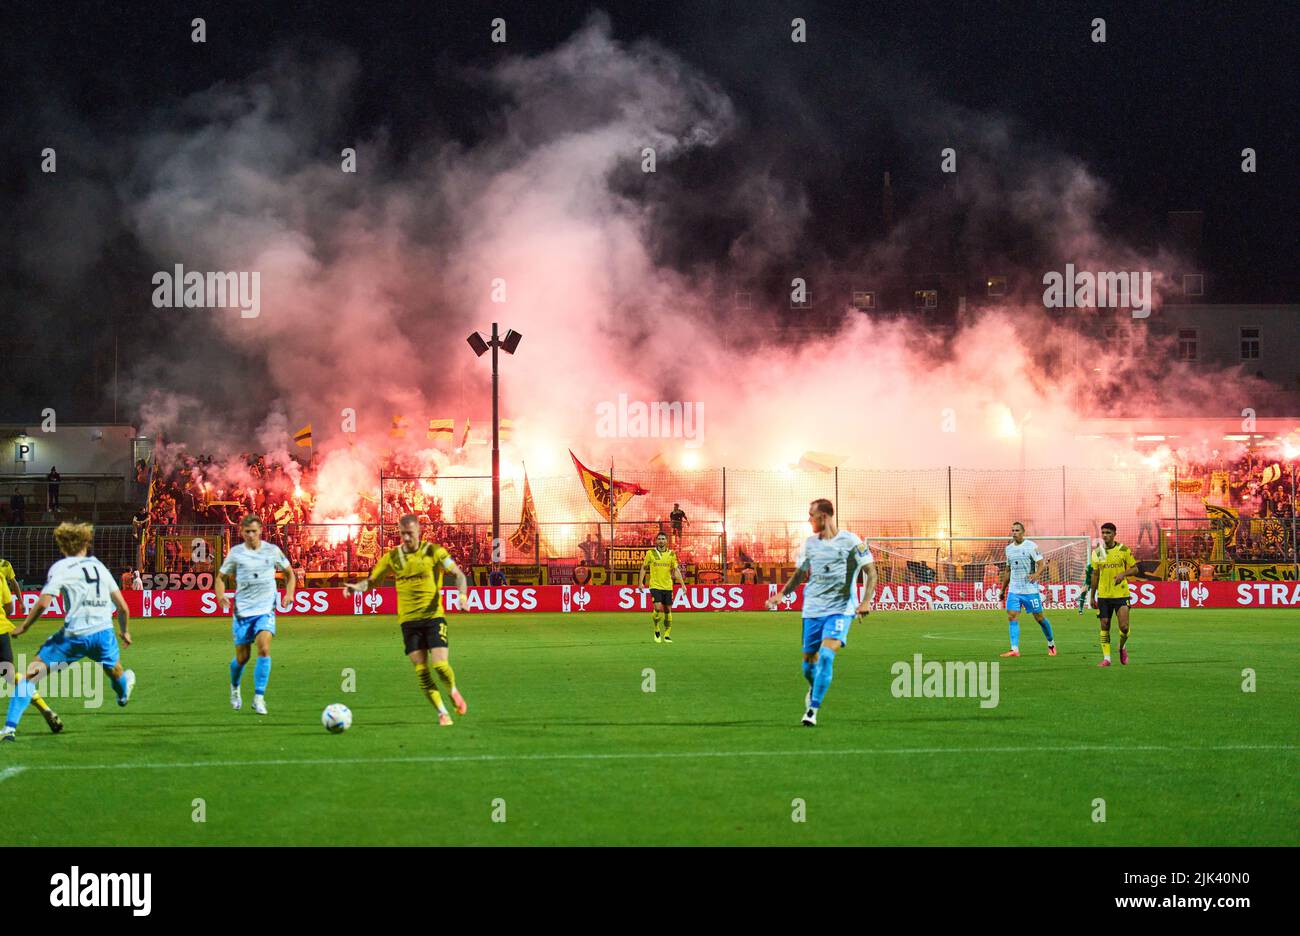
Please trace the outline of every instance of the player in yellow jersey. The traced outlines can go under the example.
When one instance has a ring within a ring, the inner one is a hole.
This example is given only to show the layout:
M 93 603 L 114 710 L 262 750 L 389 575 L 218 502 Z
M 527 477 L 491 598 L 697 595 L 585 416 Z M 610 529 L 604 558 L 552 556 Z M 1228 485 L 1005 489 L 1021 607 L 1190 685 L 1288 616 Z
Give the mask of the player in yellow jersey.
M 400 518 L 401 545 L 385 553 L 364 581 L 344 585 L 350 593 L 366 591 L 391 574 L 395 579 L 398 601 L 398 617 L 402 632 L 405 650 L 415 668 L 421 691 L 438 709 L 440 726 L 450 726 L 452 721 L 430 671 L 435 672 L 446 688 L 459 715 L 466 715 L 468 707 L 456 684 L 454 672 L 449 662 L 447 627 L 442 599 L 442 586 L 444 571 L 452 573 L 462 597 L 467 584 L 466 576 L 443 547 L 421 541 L 420 522 L 414 514 L 408 514 Z
M 1091 586 L 1099 613 L 1101 647 L 1103 658 L 1098 666 L 1111 667 L 1110 624 L 1112 614 L 1118 618 L 1120 633 L 1119 655 L 1121 664 L 1127 665 L 1128 657 L 1126 646 L 1129 635 L 1129 591 L 1128 580 L 1137 576 L 1139 572 L 1136 559 L 1127 546 L 1116 542 L 1116 526 L 1112 523 L 1106 523 L 1101 526 L 1102 544 L 1093 555 L 1091 562 L 1093 568 Z
M 12 565 L 8 560 L 0 558 L 0 669 L 6 682 L 12 685 L 16 684 L 17 676 L 10 635 L 16 627 L 10 619 L 10 614 L 16 610 L 16 600 L 21 593 Z M 31 700 L 41 712 L 51 731 L 58 734 L 64 727 L 59 717 L 39 694 L 34 692 Z
M 668 536 L 661 531 L 655 538 L 655 546 L 646 552 L 640 572 L 639 588 L 645 589 L 647 573 L 649 574 L 650 592 L 653 603 L 652 621 L 655 641 L 671 643 L 672 609 L 674 579 L 685 588 L 685 583 L 674 551 L 668 549 Z

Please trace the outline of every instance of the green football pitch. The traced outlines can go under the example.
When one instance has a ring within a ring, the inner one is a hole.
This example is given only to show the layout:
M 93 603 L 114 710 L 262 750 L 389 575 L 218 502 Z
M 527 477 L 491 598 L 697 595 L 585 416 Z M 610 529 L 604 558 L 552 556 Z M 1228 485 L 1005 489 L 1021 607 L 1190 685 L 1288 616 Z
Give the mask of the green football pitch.
M 895 663 L 995 660 L 1008 641 L 1004 617 L 996 612 L 881 613 L 855 625 L 815 729 L 799 726 L 806 687 L 800 672 L 798 617 L 787 613 L 678 613 L 671 645 L 654 644 L 645 615 L 542 614 L 452 619 L 452 660 L 471 711 L 442 729 L 418 689 L 392 618 L 280 618 L 266 717 L 251 713 L 252 666 L 244 673 L 244 710 L 228 707 L 229 625 L 223 620 L 138 619 L 125 659 L 139 678 L 129 707 L 53 698 L 68 727 L 55 737 L 29 708 L 16 743 L 0 747 L 0 841 L 9 844 L 1299 844 L 1300 611 L 1135 611 L 1131 665 L 1098 670 L 1096 618 L 1071 611 L 1053 614 L 1061 655 L 1050 659 L 1033 621 L 1022 628 L 1023 657 L 999 664 L 997 706 L 982 707 L 978 698 L 897 698 Z M 321 709 L 337 700 L 355 712 L 352 730 L 332 736 L 320 726 Z M 15 642 L 15 652 L 33 653 L 48 627 Z

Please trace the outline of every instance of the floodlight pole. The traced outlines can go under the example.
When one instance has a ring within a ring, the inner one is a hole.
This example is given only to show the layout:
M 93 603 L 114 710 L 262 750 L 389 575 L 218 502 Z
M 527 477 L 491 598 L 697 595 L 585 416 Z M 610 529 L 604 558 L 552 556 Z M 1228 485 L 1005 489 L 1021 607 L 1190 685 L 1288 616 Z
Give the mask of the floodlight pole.
M 476 330 L 466 339 L 478 358 L 491 348 L 492 385 L 492 439 L 491 462 L 492 496 L 492 544 L 490 561 L 496 562 L 500 539 L 500 461 L 499 438 L 499 383 L 498 350 L 502 348 L 508 353 L 513 354 L 523 336 L 509 329 L 504 337 L 500 335 L 498 322 L 492 322 L 490 341 L 485 341 Z
M 498 350 L 500 343 L 498 332 L 498 323 L 493 322 L 490 345 L 492 358 L 492 441 L 491 462 L 492 484 L 492 534 L 490 564 L 496 563 L 500 532 L 500 474 L 498 376 Z

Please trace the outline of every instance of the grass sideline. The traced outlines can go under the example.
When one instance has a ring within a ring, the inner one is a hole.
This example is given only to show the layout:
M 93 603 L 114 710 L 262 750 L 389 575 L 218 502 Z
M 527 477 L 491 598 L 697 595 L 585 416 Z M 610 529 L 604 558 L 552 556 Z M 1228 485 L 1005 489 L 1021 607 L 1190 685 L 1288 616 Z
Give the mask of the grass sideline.
M 54 737 L 30 708 L 15 743 L 0 748 L 0 840 L 6 844 L 1300 844 L 1296 700 L 1300 698 L 1300 611 L 1137 611 L 1130 666 L 1098 670 L 1096 618 L 1071 611 L 1052 614 L 1062 655 L 1050 659 L 1032 619 L 1022 624 L 1022 658 L 1000 662 L 998 707 L 982 709 L 976 699 L 894 698 L 891 666 L 920 652 L 926 660 L 995 661 L 1007 640 L 1004 615 L 992 612 L 904 612 L 877 614 L 853 628 L 816 730 L 798 726 L 806 686 L 799 672 L 799 617 L 788 613 L 678 613 L 672 645 L 656 645 L 645 614 L 515 614 L 451 619 L 452 660 L 471 712 L 442 730 L 418 690 L 393 617 L 280 618 L 266 718 L 251 713 L 252 666 L 244 673 L 244 711 L 228 708 L 229 624 L 223 619 L 141 619 L 132 624 L 136 643 L 123 656 L 140 678 L 132 704 L 89 711 L 73 700 L 53 700 L 68 729 Z M 320 710 L 337 700 L 354 709 L 353 730 L 333 737 L 320 726 Z M 32 654 L 53 627 L 45 623 L 15 642 L 15 653 Z M 356 692 L 341 691 L 347 669 L 355 670 Z M 1241 689 L 1247 668 L 1255 670 L 1256 692 Z M 1097 799 L 1105 800 L 1106 822 L 1093 822 Z

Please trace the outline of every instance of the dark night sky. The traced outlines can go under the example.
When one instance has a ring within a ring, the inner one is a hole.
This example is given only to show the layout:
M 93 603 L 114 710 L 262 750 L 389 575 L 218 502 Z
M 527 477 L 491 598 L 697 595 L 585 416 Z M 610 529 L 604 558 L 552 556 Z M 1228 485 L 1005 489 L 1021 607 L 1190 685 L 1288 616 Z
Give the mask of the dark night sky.
M 3 419 L 34 419 L 36 402 L 48 400 L 51 366 L 88 375 L 58 400 L 80 419 L 104 419 L 113 332 L 138 340 L 154 326 L 115 306 L 111 269 L 133 263 L 130 241 L 115 237 L 102 245 L 99 293 L 66 296 L 13 259 L 57 247 L 40 241 L 60 228 L 30 223 L 40 209 L 38 151 L 57 135 L 61 178 L 84 171 L 111 178 L 113 166 L 78 164 L 77 142 L 133 136 L 159 112 L 208 87 L 258 70 L 283 48 L 343 47 L 356 54 L 361 74 L 347 133 L 365 138 L 382 129 L 397 155 L 434 135 L 471 142 L 492 129 L 495 102 L 473 71 L 490 67 L 500 56 L 541 53 L 573 34 L 597 8 L 609 14 L 617 40 L 652 38 L 709 75 L 731 97 L 745 125 L 745 146 L 780 140 L 772 155 L 778 173 L 806 192 L 815 222 L 805 235 L 831 258 L 879 236 L 879 178 L 884 170 L 893 172 L 899 213 L 934 179 L 897 121 L 865 119 L 862 102 L 887 90 L 891 75 L 909 75 L 950 104 L 1010 118 L 1035 141 L 1079 158 L 1113 188 L 1106 222 L 1140 244 L 1162 235 L 1169 209 L 1205 211 L 1205 264 L 1225 301 L 1300 302 L 1296 127 L 1300 21 L 1295 3 L 838 3 L 805 1 L 728 3 L 435 2 L 390 4 L 323 1 L 297 5 L 268 2 L 184 4 L 13 2 L 0 9 L 0 196 L 11 209 L 0 222 L 0 308 L 6 339 Z M 809 20 L 810 42 L 791 55 L 788 24 L 795 15 Z M 510 30 L 506 49 L 485 40 L 492 16 L 505 16 Z M 189 21 L 196 14 L 208 19 L 207 45 L 188 43 Z M 1108 42 L 1099 46 L 1086 39 L 1094 15 L 1107 19 Z M 1249 145 L 1258 151 L 1259 173 L 1240 173 L 1240 150 Z M 707 240 L 708 218 L 699 218 L 696 235 Z

